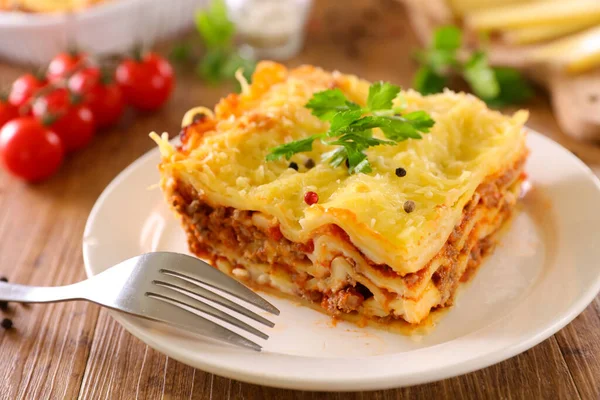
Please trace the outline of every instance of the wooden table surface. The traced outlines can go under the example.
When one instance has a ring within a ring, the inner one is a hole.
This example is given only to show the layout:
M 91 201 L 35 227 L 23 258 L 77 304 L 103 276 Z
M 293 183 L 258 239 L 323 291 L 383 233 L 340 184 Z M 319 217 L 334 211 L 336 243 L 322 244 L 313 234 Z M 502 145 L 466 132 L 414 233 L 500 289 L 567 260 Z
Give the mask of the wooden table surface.
M 14 319 L 15 329 L 0 332 L 0 399 L 229 399 L 333 399 L 459 398 L 600 399 L 600 301 L 598 297 L 584 312 L 562 331 L 527 352 L 499 364 L 471 374 L 426 385 L 387 391 L 342 394 L 287 391 L 248 384 L 215 376 L 179 363 L 153 350 L 128 333 L 99 307 L 82 302 L 32 306 L 12 305 L 3 315 Z M 68 159 L 58 175 L 43 184 L 27 185 L 0 172 L 0 276 L 6 276 L 12 282 L 34 285 L 64 285 L 84 279 L 81 239 L 88 213 L 105 186 L 127 165 L 153 147 L 146 134 L 153 130 L 176 134 L 184 111 L 196 105 L 213 105 L 229 88 L 207 87 L 189 72 L 181 71 L 178 76 L 178 87 L 169 104 L 160 112 L 150 115 L 127 115 L 117 129 L 98 135 L 90 147 Z M 318 1 L 311 16 L 306 48 L 290 65 L 309 63 L 360 75 L 372 80 L 386 80 L 409 86 L 415 68 L 410 56 L 416 45 L 401 7 L 392 1 L 354 1 L 348 2 Z M 600 147 L 573 141 L 560 132 L 549 110 L 549 105 L 543 94 L 528 104 L 531 114 L 529 126 L 546 134 L 572 151 L 593 167 L 600 166 Z M 23 70 L 0 63 L 0 83 L 7 84 Z

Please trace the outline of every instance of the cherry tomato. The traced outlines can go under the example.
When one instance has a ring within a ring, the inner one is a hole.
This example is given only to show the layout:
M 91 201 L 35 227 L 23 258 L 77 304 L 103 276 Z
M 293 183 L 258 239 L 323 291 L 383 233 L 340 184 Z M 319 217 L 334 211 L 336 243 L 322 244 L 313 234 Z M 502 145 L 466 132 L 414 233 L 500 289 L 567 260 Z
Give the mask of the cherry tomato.
M 46 77 L 50 82 L 55 81 L 64 77 L 70 73 L 76 68 L 80 66 L 81 62 L 87 57 L 83 54 L 77 53 L 60 53 L 53 58 L 48 66 Z
M 33 106 L 33 114 L 40 122 L 49 127 L 59 136 L 67 152 L 75 151 L 84 147 L 92 140 L 95 132 L 95 124 L 92 112 L 88 106 L 79 102 L 73 101 L 71 94 L 65 88 L 60 88 L 36 100 Z
M 141 60 L 127 59 L 123 60 L 118 66 L 116 70 L 116 80 L 123 92 L 126 102 L 139 109 L 145 111 L 151 111 L 160 108 L 166 101 L 173 90 L 174 82 L 173 70 L 169 62 L 160 56 L 154 53 L 147 53 Z
M 0 130 L 0 159 L 5 168 L 12 174 L 28 181 L 40 181 L 54 174 L 58 169 L 64 158 L 63 146 L 59 137 L 52 131 L 46 128 L 32 117 L 23 117 L 12 120 Z
M 95 68 L 88 68 L 73 75 L 69 81 L 69 89 L 73 92 L 83 96 L 84 101 L 90 108 L 94 116 L 97 128 L 106 128 L 112 126 L 119 120 L 123 113 L 125 105 L 121 89 L 113 82 L 107 82 L 107 80 L 102 78 L 99 69 Z
M 11 104 L 6 101 L 0 100 L 0 128 L 2 128 L 5 124 L 11 120 L 19 117 L 18 108 Z
M 69 79 L 68 84 L 68 88 L 73 92 L 82 95 L 86 94 L 100 82 L 101 78 L 101 72 L 99 68 L 94 67 L 90 67 L 81 70 L 76 73 Z
M 44 118 L 48 120 L 53 119 L 60 114 L 65 114 L 70 105 L 70 95 L 68 90 L 64 88 L 58 88 L 36 99 L 32 106 L 32 114 L 39 119 Z
M 38 78 L 32 74 L 28 73 L 21 76 L 13 82 L 8 98 L 8 101 L 16 107 L 20 107 L 26 104 L 36 92 L 46 86 L 47 82 Z

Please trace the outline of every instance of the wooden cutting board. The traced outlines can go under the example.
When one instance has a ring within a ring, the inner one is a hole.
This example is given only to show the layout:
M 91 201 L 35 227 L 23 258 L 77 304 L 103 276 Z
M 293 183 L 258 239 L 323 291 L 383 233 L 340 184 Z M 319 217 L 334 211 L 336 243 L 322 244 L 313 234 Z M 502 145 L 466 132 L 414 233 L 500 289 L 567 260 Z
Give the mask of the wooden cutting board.
M 582 73 L 569 73 L 547 62 L 539 56 L 540 45 L 520 46 L 511 46 L 499 44 L 490 44 L 488 53 L 491 64 L 497 66 L 507 66 L 516 68 L 520 70 L 531 79 L 546 88 L 550 96 L 555 116 L 562 130 L 567 134 L 577 139 L 592 141 L 600 140 L 600 69 Z M 405 4 L 413 28 L 420 42 L 424 45 L 430 42 L 433 33 L 437 26 L 456 23 L 453 15 L 445 0 L 399 0 Z M 596 40 L 600 41 L 600 31 Z

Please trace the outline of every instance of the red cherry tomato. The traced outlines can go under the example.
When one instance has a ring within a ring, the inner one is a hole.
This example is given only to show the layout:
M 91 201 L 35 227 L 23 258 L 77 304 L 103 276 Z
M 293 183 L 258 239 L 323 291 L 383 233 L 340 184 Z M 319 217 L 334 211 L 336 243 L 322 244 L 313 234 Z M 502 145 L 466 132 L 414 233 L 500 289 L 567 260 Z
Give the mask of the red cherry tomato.
M 107 85 L 98 85 L 89 92 L 87 98 L 87 103 L 91 109 L 98 127 L 101 128 L 106 128 L 115 125 L 121 117 L 125 108 L 125 102 L 120 88 L 114 83 Z
M 0 128 L 2 128 L 5 124 L 11 120 L 18 118 L 19 116 L 18 108 L 11 104 L 6 101 L 0 100 Z
M 98 128 L 106 128 L 115 124 L 121 117 L 125 108 L 125 104 L 121 90 L 114 82 L 106 82 L 100 77 L 101 73 L 97 68 L 88 68 L 73 75 L 69 81 L 69 89 L 75 93 L 83 96 L 85 104 L 89 106 L 94 116 L 95 123 Z
M 66 113 L 66 111 L 70 105 L 69 91 L 64 88 L 58 88 L 36 99 L 32 106 L 32 114 L 39 119 L 44 118 L 47 120 L 57 116 L 62 113 Z
M 69 79 L 68 84 L 69 90 L 75 93 L 82 95 L 86 94 L 100 82 L 101 78 L 101 72 L 99 68 L 94 67 L 90 67 L 79 71 L 76 73 Z
M 12 174 L 28 181 L 40 181 L 54 174 L 60 166 L 64 157 L 64 151 L 59 137 L 52 131 L 41 125 L 38 121 L 31 117 L 22 117 L 13 120 L 6 124 L 0 131 L 0 158 L 5 168 Z
M 76 68 L 80 66 L 82 61 L 87 57 L 83 54 L 75 53 L 60 53 L 51 60 L 47 70 L 46 76 L 49 81 L 55 81 L 64 77 L 70 73 Z
M 169 62 L 160 56 L 154 53 L 148 53 L 139 61 L 132 59 L 125 59 L 118 66 L 116 70 L 116 80 L 123 92 L 126 102 L 139 109 L 145 111 L 151 111 L 160 108 L 166 101 L 172 92 L 174 84 L 173 70 Z
M 95 125 L 92 112 L 88 106 L 84 104 L 71 102 L 71 95 L 66 89 L 62 88 L 54 91 L 36 100 L 33 106 L 33 114 L 39 121 L 48 126 L 59 136 L 67 152 L 75 151 L 84 147 L 92 140 L 95 132 Z
M 20 107 L 26 104 L 36 92 L 46 86 L 47 84 L 46 80 L 41 80 L 32 74 L 28 73 L 19 77 L 18 79 L 13 82 L 8 98 L 8 101 L 16 107 Z

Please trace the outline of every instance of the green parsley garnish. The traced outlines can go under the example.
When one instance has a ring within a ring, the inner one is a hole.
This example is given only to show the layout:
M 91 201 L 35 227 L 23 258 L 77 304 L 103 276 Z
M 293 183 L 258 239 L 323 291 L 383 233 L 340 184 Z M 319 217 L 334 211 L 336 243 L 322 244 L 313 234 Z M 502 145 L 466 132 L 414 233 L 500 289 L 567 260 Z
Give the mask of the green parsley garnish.
M 480 50 L 476 51 L 464 62 L 459 61 L 458 52 L 462 44 L 462 33 L 460 29 L 454 26 L 447 26 L 436 29 L 430 46 L 416 55 L 418 61 L 421 65 L 414 78 L 413 84 L 414 88 L 423 94 L 431 94 L 440 92 L 449 84 L 449 75 L 461 75 L 471 88 L 472 92 L 491 106 L 497 107 L 520 103 L 530 98 L 533 94 L 532 88 L 517 70 L 511 68 L 497 67 L 491 67 L 488 62 L 486 53 Z
M 337 89 L 326 90 L 314 94 L 305 107 L 312 110 L 312 114 L 322 120 L 330 122 L 329 130 L 324 133 L 314 135 L 273 148 L 266 158 L 269 162 L 284 157 L 288 160 L 295 154 L 310 151 L 315 140 L 321 140 L 324 144 L 338 147 L 322 155 L 322 160 L 328 160 L 331 165 L 335 167 L 347 163 L 349 173 L 367 173 L 372 171 L 371 166 L 365 152 L 368 148 L 380 145 L 393 145 L 410 138 L 421 139 L 421 133 L 427 133 L 435 123 L 428 114 L 422 110 L 401 115 L 402 107 L 393 107 L 393 100 L 399 96 L 400 88 L 389 83 L 378 82 L 370 85 L 366 107 L 362 107 L 354 102 L 348 100 L 341 90 Z M 372 128 L 380 128 L 386 139 L 380 139 L 373 136 Z
M 197 62 L 196 71 L 201 78 L 213 84 L 228 80 L 234 80 L 236 71 L 241 68 L 245 77 L 249 82 L 256 65 L 254 61 L 241 56 L 234 45 L 235 25 L 229 18 L 224 0 L 212 0 L 209 6 L 198 11 L 195 17 L 196 29 L 202 42 L 203 53 L 200 58 L 196 57 Z M 175 46 L 171 53 L 172 59 L 179 62 L 194 61 L 193 44 L 189 42 L 183 42 Z
M 240 56 L 234 45 L 235 25 L 229 18 L 227 12 L 227 8 L 224 0 L 213 0 L 208 8 L 199 11 L 196 15 L 196 27 L 204 43 L 206 49 L 206 53 L 197 68 L 198 73 L 205 79 L 212 83 L 216 83 L 222 80 L 233 79 L 236 71 L 242 67 L 245 78 L 249 81 L 254 70 L 255 66 L 254 62 Z

